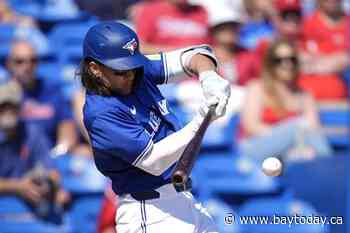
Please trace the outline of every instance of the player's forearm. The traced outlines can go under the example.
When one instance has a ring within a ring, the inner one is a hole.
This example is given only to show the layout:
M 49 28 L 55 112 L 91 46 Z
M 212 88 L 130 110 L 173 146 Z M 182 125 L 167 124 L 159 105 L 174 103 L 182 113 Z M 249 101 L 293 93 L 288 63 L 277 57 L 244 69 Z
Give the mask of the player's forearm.
M 212 59 L 211 59 L 204 55 L 198 54 L 197 54 L 193 56 L 190 62 L 189 68 L 193 71 L 193 73 L 197 74 L 197 75 L 205 71 L 214 71 L 216 70 L 216 66 Z
M 18 180 L 14 179 L 0 179 L 0 192 L 1 194 L 6 193 L 11 193 L 16 194 L 18 191 Z
M 154 175 L 159 175 L 163 173 L 167 169 L 175 162 L 179 159 L 185 147 L 190 141 L 194 136 L 199 127 L 200 123 L 204 119 L 199 116 L 197 116 L 188 124 L 182 129 L 172 134 L 158 142 L 154 144 L 152 149 L 147 156 L 139 162 L 136 166 Z

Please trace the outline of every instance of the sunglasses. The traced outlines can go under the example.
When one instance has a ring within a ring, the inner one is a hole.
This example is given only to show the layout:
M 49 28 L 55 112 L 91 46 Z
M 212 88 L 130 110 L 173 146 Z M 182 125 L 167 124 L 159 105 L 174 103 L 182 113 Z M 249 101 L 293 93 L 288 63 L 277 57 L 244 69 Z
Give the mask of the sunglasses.
M 272 60 L 275 65 L 279 65 L 286 61 L 288 61 L 291 63 L 295 66 L 298 64 L 298 58 L 295 56 L 289 56 L 285 57 L 274 57 Z
M 280 12 L 280 17 L 281 17 L 283 21 L 293 21 L 300 22 L 302 17 L 302 13 L 301 11 L 291 10 L 288 10 Z
M 38 60 L 36 57 L 33 57 L 29 58 L 14 58 L 13 57 L 12 62 L 17 65 L 28 64 L 35 64 L 39 61 Z

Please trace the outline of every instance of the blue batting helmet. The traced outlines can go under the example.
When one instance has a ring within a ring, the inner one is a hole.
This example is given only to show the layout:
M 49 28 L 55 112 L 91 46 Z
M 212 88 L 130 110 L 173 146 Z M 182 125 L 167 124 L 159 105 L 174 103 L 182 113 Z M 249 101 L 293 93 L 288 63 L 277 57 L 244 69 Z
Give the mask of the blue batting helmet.
M 83 47 L 83 58 L 91 58 L 99 62 L 112 69 L 119 70 L 129 70 L 143 67 L 147 59 L 139 50 L 139 41 L 135 32 L 125 25 L 114 21 L 108 21 L 97 24 L 90 28 L 85 37 Z

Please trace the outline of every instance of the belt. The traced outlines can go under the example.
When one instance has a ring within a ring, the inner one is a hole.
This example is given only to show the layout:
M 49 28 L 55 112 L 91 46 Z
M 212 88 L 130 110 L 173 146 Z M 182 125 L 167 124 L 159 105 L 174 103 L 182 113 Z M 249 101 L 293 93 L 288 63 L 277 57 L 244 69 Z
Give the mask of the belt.
M 151 191 L 146 191 L 140 192 L 130 193 L 130 196 L 136 200 L 140 201 L 145 200 L 149 200 L 156 199 L 160 198 L 160 194 L 158 191 L 154 190 L 149 190 Z M 178 192 L 182 192 L 186 191 L 191 190 L 192 186 L 192 182 L 191 179 L 188 179 L 186 183 L 182 185 L 177 185 L 174 187 L 177 193 Z

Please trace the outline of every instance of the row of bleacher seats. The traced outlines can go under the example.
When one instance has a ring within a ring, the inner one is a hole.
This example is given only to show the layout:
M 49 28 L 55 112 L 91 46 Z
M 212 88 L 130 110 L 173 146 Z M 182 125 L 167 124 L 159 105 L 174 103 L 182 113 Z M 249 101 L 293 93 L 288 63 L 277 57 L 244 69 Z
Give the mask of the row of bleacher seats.
M 323 159 L 317 162 L 290 166 L 286 168 L 284 179 L 267 177 L 262 174 L 259 165 L 249 159 L 227 153 L 202 153 L 199 160 L 196 164 L 193 173 L 194 193 L 214 217 L 221 233 L 286 233 L 330 233 L 330 225 L 302 224 L 289 226 L 289 224 L 259 224 L 239 222 L 240 216 L 293 216 L 297 214 L 301 216 L 318 216 L 337 215 L 339 208 L 345 208 L 344 204 L 346 167 L 350 161 L 348 157 L 330 158 Z M 55 159 L 56 165 L 62 174 L 63 186 L 72 193 L 72 202 L 63 218 L 63 224 L 57 225 L 33 218 L 31 209 L 25 203 L 14 197 L 0 197 L 0 216 L 1 232 L 11 233 L 20 232 L 24 229 L 30 233 L 47 233 L 51 232 L 78 233 L 82 232 L 91 233 L 96 232 L 96 224 L 101 205 L 107 180 L 94 169 L 94 162 L 87 158 L 65 155 Z M 300 189 L 300 185 L 306 191 L 306 201 L 312 201 L 313 206 L 320 207 L 322 212 L 316 211 L 314 207 L 299 199 L 295 194 L 293 188 Z M 320 192 L 315 186 L 336 188 L 332 197 L 325 193 Z M 337 169 L 330 171 L 325 169 L 325 165 L 331 163 Z M 235 218 L 235 223 L 229 223 L 227 218 L 232 214 Z M 341 175 L 345 178 L 341 180 L 335 174 Z M 309 182 L 300 182 L 300 177 Z

